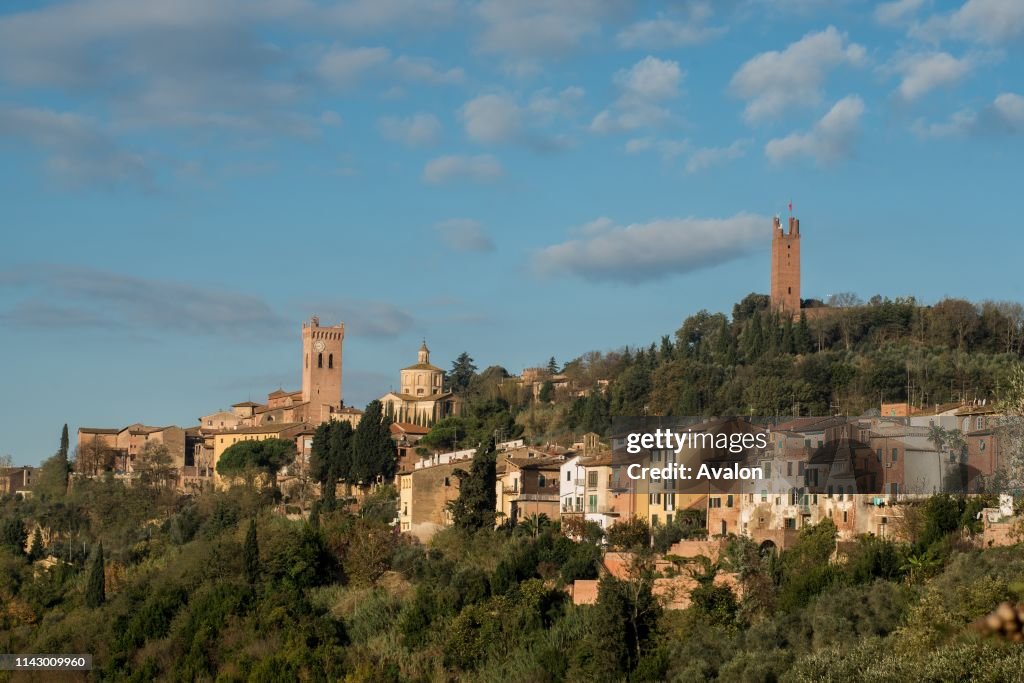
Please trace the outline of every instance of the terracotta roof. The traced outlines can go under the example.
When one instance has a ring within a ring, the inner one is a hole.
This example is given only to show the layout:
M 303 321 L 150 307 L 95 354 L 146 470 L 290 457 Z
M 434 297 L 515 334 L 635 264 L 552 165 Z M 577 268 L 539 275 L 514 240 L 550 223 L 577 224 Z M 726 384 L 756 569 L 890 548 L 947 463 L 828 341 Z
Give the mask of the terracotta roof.
M 233 404 L 232 403 L 232 407 L 259 407 L 261 404 L 255 402 L 249 401 L 239 403 Z
M 79 433 L 96 434 L 117 434 L 122 430 L 115 428 L 100 428 L 80 427 L 78 430 Z
M 511 457 L 505 457 L 502 462 L 513 465 L 520 469 L 558 470 L 564 462 L 564 460 L 552 458 Z
M 404 370 L 431 370 L 440 372 L 444 371 L 442 369 L 429 363 L 418 363 L 401 369 Z
M 430 429 L 416 424 L 405 422 L 395 422 L 390 425 L 390 429 L 393 431 L 400 431 L 411 434 L 425 434 L 429 433 Z

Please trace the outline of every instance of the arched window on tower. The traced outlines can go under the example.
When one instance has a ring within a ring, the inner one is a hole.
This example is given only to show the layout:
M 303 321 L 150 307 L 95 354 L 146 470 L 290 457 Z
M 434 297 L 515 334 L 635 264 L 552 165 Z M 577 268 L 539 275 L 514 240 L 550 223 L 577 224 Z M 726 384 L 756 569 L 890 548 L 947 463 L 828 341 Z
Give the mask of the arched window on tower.
M 318 353 L 318 362 L 317 367 L 319 368 L 323 368 L 323 357 L 322 353 Z
M 305 366 L 308 370 L 309 366 L 309 357 L 308 353 L 305 357 Z
M 333 354 L 329 354 L 328 363 L 328 367 L 329 369 L 333 369 Z

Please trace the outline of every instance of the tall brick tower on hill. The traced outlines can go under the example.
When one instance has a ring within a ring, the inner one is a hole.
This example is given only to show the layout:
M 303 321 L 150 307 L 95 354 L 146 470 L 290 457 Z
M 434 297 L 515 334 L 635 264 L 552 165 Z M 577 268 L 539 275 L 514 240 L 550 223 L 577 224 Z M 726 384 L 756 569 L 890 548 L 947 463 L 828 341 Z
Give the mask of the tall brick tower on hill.
M 789 220 L 789 229 L 787 234 L 783 229 L 780 219 L 777 215 L 773 220 L 771 283 L 770 297 L 772 310 L 797 315 L 801 306 L 800 289 L 800 239 L 799 220 L 791 216 Z
M 319 317 L 313 316 L 309 322 L 304 322 L 302 328 L 303 355 L 302 390 L 302 401 L 310 403 L 305 413 L 314 421 L 322 421 L 328 419 L 331 412 L 339 410 L 342 405 L 342 351 L 344 335 L 344 324 L 326 327 L 321 327 Z

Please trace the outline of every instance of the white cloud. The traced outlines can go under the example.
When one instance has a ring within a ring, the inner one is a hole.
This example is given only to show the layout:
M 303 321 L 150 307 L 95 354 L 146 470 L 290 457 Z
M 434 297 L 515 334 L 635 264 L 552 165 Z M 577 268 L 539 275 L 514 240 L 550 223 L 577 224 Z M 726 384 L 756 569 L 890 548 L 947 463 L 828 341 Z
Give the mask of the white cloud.
M 967 0 L 960 8 L 948 15 L 935 15 L 913 30 L 913 36 L 934 40 L 944 37 L 978 41 L 990 44 L 1006 43 L 1024 37 L 1024 3 L 1019 0 Z
M 478 38 L 477 44 L 479 51 L 529 58 L 562 54 L 577 48 L 585 39 L 600 34 L 603 22 L 624 12 L 631 4 L 630 0 L 481 0 L 475 10 L 485 25 Z
M 622 90 L 625 96 L 641 98 L 646 100 L 655 101 L 667 99 L 677 96 L 679 92 L 679 86 L 684 74 L 677 62 L 659 59 L 648 55 L 627 70 L 620 70 L 615 74 L 614 81 Z
M 317 66 L 317 72 L 325 81 L 335 86 L 344 87 L 353 85 L 359 81 L 365 73 L 388 62 L 390 58 L 390 52 L 387 48 L 379 47 L 368 47 L 348 48 L 338 45 L 333 45 L 321 58 Z
M 434 85 L 457 85 L 465 81 L 465 75 L 463 69 L 457 67 L 445 70 L 437 66 L 433 60 L 422 58 L 417 58 L 401 55 L 394 60 L 394 66 L 399 76 L 407 81 L 419 84 Z
M 781 51 L 770 51 L 759 54 L 744 63 L 731 79 L 730 88 L 740 98 L 747 100 L 744 116 L 751 123 L 777 117 L 788 108 L 795 106 L 813 106 L 821 101 L 823 84 L 829 71 L 840 65 L 860 66 L 865 60 L 864 46 L 849 42 L 846 36 L 830 25 L 823 31 L 807 34 Z
M 876 21 L 880 24 L 887 26 L 894 26 L 903 24 L 924 5 L 925 0 L 895 0 L 891 2 L 884 2 L 876 6 L 873 14 Z
M 59 181 L 71 185 L 98 185 L 102 186 L 131 185 L 149 187 L 153 182 L 152 172 L 144 156 L 124 148 L 106 133 L 96 121 L 74 113 L 27 107 L 0 107 L 0 137 L 7 136 L 17 141 L 25 141 L 43 150 L 46 155 L 46 170 Z
M 918 136 L 928 138 L 960 136 L 965 135 L 991 135 L 1024 133 L 1024 96 L 1014 93 L 1005 92 L 998 95 L 993 101 L 979 112 L 967 109 L 954 113 L 946 122 L 928 123 L 922 119 L 915 122 L 912 129 Z
M 897 90 L 898 96 L 905 102 L 913 101 L 937 88 L 948 87 L 956 84 L 969 74 L 976 64 L 976 60 L 970 56 L 958 59 L 945 52 L 932 52 L 908 55 L 897 60 L 889 69 L 903 76 Z
M 463 218 L 445 220 L 437 224 L 435 228 L 443 242 L 451 249 L 462 252 L 482 252 L 491 251 L 495 248 L 493 241 L 486 231 L 481 223 L 475 220 Z
M 428 146 L 435 143 L 441 135 L 442 125 L 435 115 L 427 113 L 418 113 L 408 117 L 403 118 L 391 116 L 380 118 L 377 123 L 378 130 L 386 138 L 390 140 L 400 142 L 410 147 Z
M 656 18 L 636 22 L 626 27 L 617 34 L 616 41 L 619 46 L 626 49 L 661 49 L 694 45 L 706 42 L 724 33 L 726 29 L 722 27 L 712 27 L 705 24 L 713 14 L 711 2 L 695 2 L 688 4 L 686 17 L 675 17 L 665 13 L 659 12 Z
M 342 117 L 336 112 L 332 110 L 327 110 L 321 113 L 320 118 L 321 123 L 326 126 L 340 126 L 343 122 Z
M 547 88 L 534 92 L 527 105 L 529 110 L 533 113 L 549 119 L 560 117 L 569 118 L 575 115 L 578 107 L 585 95 L 585 90 L 577 86 L 569 86 L 556 93 Z
M 770 236 L 769 218 L 743 213 L 725 219 L 673 218 L 621 226 L 615 225 L 607 219 L 597 219 L 580 237 L 544 248 L 535 254 L 534 265 L 543 275 L 570 274 L 594 281 L 610 281 L 636 284 L 714 266 L 740 257 Z
M 645 137 L 643 138 L 636 138 L 628 140 L 624 146 L 625 151 L 630 154 L 634 154 L 649 151 L 655 151 L 666 161 L 670 161 L 690 151 L 692 147 L 688 140 L 677 140 Z
M 687 173 L 695 173 L 708 168 L 720 165 L 745 156 L 748 140 L 738 140 L 725 147 L 711 147 L 696 149 L 689 157 L 686 164 Z
M 458 4 L 456 0 L 347 0 L 325 10 L 328 18 L 343 29 L 351 31 L 376 31 L 407 27 L 421 28 L 448 24 L 456 17 Z
M 570 142 L 566 135 L 548 133 L 545 129 L 561 117 L 571 115 L 574 103 L 582 96 L 582 88 L 567 88 L 557 95 L 552 95 L 547 91 L 541 91 L 535 94 L 526 107 L 521 106 L 515 98 L 507 94 L 488 94 L 477 97 L 465 103 L 459 112 L 459 116 L 470 139 L 483 144 L 498 144 L 513 143 L 522 144 L 538 151 L 551 151 L 565 148 Z
M 441 184 L 452 180 L 465 179 L 480 181 L 492 181 L 503 175 L 503 169 L 500 163 L 494 156 L 486 155 L 467 156 L 451 155 L 438 157 L 428 162 L 423 170 L 423 179 L 427 182 L 433 184 Z
M 476 98 L 464 104 L 459 113 L 468 136 L 475 141 L 485 143 L 502 143 L 510 141 L 522 135 L 523 129 L 522 114 L 518 105 L 511 96 L 498 94 L 488 94 Z
M 591 131 L 598 133 L 635 130 L 640 128 L 660 125 L 671 118 L 671 112 L 662 104 L 667 100 L 677 97 L 680 91 L 680 85 L 685 74 L 677 62 L 647 56 L 628 69 L 619 70 L 612 79 L 621 93 L 613 106 L 598 113 L 590 124 Z
M 865 108 L 862 99 L 854 94 L 839 100 L 809 132 L 791 134 L 785 137 L 771 140 L 765 145 L 765 154 L 771 161 L 779 163 L 795 157 L 806 156 L 813 158 L 818 165 L 828 165 L 850 156 L 852 152 L 852 148 L 860 129 L 860 120 Z

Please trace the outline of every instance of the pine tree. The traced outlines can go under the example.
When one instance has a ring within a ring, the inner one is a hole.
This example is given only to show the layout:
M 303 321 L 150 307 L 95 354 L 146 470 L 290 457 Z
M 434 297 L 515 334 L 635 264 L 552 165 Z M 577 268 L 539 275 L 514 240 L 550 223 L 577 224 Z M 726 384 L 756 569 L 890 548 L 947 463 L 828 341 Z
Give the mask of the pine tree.
M 558 366 L 556 360 L 553 355 L 549 360 L 546 368 L 548 373 L 548 374 L 552 375 L 557 374 L 558 370 Z
M 449 386 L 451 391 L 460 394 L 464 393 L 469 387 L 472 381 L 476 376 L 477 367 L 467 352 L 462 352 L 452 364 L 452 369 L 449 375 Z
M 247 581 L 251 585 L 255 584 L 259 577 L 259 555 L 257 535 L 256 520 L 252 518 L 247 532 L 243 549 L 243 562 Z
M 105 602 L 105 585 L 104 560 L 102 543 L 100 542 L 97 546 L 92 555 L 89 565 L 86 579 L 85 594 L 85 605 L 91 608 L 97 608 Z
M 45 550 L 40 528 L 37 526 L 33 534 L 32 541 L 29 552 L 29 561 L 34 562 L 43 558 L 45 554 Z

